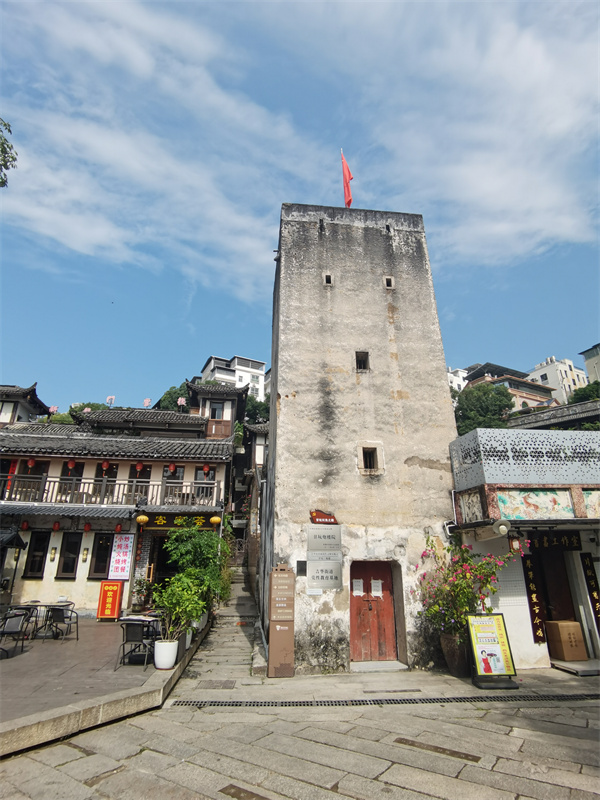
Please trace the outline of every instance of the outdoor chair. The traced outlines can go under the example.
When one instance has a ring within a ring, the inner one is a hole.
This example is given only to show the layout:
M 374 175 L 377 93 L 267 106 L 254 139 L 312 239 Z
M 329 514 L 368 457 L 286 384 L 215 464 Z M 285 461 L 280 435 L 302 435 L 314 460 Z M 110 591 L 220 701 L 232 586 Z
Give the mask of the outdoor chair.
M 21 642 L 21 652 L 23 652 L 26 628 L 31 614 L 26 610 L 9 612 L 5 615 L 0 624 L 0 645 L 10 638 L 15 642 L 12 652 L 13 657 L 16 652 L 20 640 Z M 4 653 L 9 657 L 9 651 L 5 648 L 0 646 L 0 651 Z
M 117 659 L 114 670 L 115 672 L 121 664 L 125 663 L 125 659 L 134 654 L 144 654 L 144 672 L 147 666 L 148 655 L 153 655 L 153 639 L 148 639 L 148 627 L 142 622 L 124 622 L 120 624 L 123 631 L 123 640 L 118 650 Z M 125 649 L 128 645 L 130 646 L 126 653 Z
M 51 606 L 47 608 L 46 621 L 46 629 L 52 633 L 52 638 L 62 638 L 63 643 L 66 636 L 70 635 L 72 627 L 75 627 L 76 635 L 76 639 L 78 642 L 78 614 L 69 606 Z

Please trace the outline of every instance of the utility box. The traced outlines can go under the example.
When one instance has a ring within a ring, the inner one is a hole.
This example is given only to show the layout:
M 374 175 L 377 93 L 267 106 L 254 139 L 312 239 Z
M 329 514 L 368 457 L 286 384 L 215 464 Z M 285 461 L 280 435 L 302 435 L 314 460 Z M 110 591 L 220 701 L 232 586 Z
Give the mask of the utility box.
M 547 644 L 551 658 L 566 661 L 583 661 L 588 660 L 585 644 L 582 633 L 580 623 L 573 621 L 546 621 L 546 630 Z
M 294 611 L 295 577 L 293 570 L 284 564 L 280 564 L 271 571 L 270 580 L 269 627 L 269 645 L 267 677 L 293 677 L 295 669 L 294 658 Z

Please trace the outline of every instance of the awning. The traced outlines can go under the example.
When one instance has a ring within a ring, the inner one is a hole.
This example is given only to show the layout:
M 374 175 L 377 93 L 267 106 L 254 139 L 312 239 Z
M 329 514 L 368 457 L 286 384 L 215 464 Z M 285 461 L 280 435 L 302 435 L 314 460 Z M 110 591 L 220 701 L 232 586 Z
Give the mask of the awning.
M 0 548 L 11 548 L 22 549 L 26 548 L 26 544 L 17 531 L 3 530 L 0 533 Z

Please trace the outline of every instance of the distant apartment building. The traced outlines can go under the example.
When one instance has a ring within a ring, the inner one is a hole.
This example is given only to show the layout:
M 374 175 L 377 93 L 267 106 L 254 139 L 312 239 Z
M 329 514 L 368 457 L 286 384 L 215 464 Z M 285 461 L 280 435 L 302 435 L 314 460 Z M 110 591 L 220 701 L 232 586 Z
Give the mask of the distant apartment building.
M 568 359 L 557 360 L 553 355 L 538 365 L 528 375 L 529 380 L 552 387 L 552 396 L 561 404 L 567 404 L 570 397 L 575 390 L 588 385 L 588 379 L 584 370 L 575 367 L 572 361 Z
M 248 385 L 250 395 L 261 401 L 265 400 L 265 362 L 238 356 L 227 359 L 215 356 L 210 356 L 203 367 L 200 376 L 192 378 L 192 383 L 210 380 L 215 380 L 223 384 L 228 384 L 237 388 L 242 388 Z
M 530 379 L 527 373 L 488 362 L 481 365 L 474 365 L 467 374 L 468 386 L 473 386 L 483 382 L 489 382 L 496 386 L 504 385 L 513 397 L 514 406 L 515 410 L 523 408 L 539 406 L 555 406 L 560 402 L 553 397 L 553 391 L 554 387 L 539 383 Z
M 600 380 L 600 343 L 598 343 L 580 353 L 584 358 L 586 371 L 590 382 L 594 382 Z
M 446 369 L 448 383 L 450 388 L 460 392 L 464 389 L 467 384 L 466 375 L 467 377 L 467 369 L 457 368 L 453 369 L 448 365 Z

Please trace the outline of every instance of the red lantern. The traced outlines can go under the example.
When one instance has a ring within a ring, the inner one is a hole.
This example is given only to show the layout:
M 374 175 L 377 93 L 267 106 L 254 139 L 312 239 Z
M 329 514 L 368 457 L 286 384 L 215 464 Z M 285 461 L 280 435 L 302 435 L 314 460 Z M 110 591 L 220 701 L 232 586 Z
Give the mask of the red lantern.
M 204 464 L 203 469 L 205 476 L 206 478 L 206 476 L 210 470 L 210 466 L 208 464 Z
M 69 459 L 67 463 L 68 468 L 71 470 L 75 467 L 76 463 L 74 459 Z
M 176 466 L 174 463 L 170 463 L 168 466 L 168 470 L 172 473 L 176 471 Z
M 34 467 L 36 462 L 34 458 L 29 458 L 27 461 L 27 465 L 30 469 Z
M 121 533 L 122 529 L 122 526 L 119 522 L 115 527 L 115 533 Z
M 105 471 L 108 470 L 108 469 L 110 465 L 109 461 L 105 460 L 106 461 L 103 461 L 101 465 L 103 470 Z
M 26 531 L 29 529 L 29 525 L 28 521 L 22 521 L 21 526 L 20 526 L 22 531 Z
M 90 523 L 85 523 L 83 529 L 86 533 L 90 531 L 92 527 Z
M 60 522 L 57 521 L 53 523 L 52 527 L 53 531 L 59 531 L 60 529 Z
M 141 472 L 144 466 L 145 465 L 141 462 L 138 462 L 135 467 L 137 472 Z

